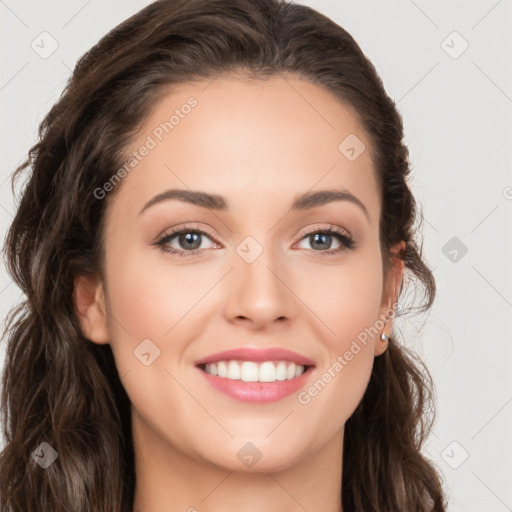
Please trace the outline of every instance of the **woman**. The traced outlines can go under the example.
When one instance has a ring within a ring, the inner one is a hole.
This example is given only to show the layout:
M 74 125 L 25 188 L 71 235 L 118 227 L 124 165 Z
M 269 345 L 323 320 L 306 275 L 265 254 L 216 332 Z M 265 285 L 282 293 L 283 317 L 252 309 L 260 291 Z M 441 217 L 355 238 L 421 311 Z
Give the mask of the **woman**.
M 398 342 L 392 330 L 398 300 L 409 274 L 424 286 L 425 302 L 418 309 L 427 310 L 434 300 L 435 282 L 418 248 L 415 202 L 406 181 L 410 171 L 401 118 L 375 71 L 348 32 L 310 8 L 277 0 L 160 0 L 150 5 L 114 29 L 80 59 L 62 97 L 43 120 L 39 140 L 12 179 L 32 168 L 6 243 L 9 271 L 28 299 L 8 318 L 8 346 L 2 390 L 6 446 L 0 457 L 0 505 L 2 510 L 130 511 L 221 510 L 444 511 L 446 505 L 439 475 L 421 450 L 432 423 L 432 383 L 426 368 Z

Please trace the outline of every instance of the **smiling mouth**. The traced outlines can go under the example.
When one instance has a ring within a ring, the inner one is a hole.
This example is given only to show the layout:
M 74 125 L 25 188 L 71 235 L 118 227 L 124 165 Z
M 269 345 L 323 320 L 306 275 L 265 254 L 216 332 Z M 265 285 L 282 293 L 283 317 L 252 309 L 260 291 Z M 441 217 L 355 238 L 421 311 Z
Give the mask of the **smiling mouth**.
M 202 370 L 210 375 L 223 379 L 247 382 L 261 382 L 268 383 L 281 381 L 292 380 L 299 377 L 313 367 L 313 365 L 300 365 L 293 362 L 285 360 L 273 361 L 264 361 L 260 362 L 236 360 L 226 360 L 196 365 Z

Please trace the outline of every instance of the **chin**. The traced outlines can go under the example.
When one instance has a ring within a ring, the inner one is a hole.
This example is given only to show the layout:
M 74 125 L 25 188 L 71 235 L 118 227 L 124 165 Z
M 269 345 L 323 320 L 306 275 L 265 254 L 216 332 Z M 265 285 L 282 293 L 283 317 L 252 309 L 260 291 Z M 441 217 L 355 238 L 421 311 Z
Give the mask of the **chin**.
M 278 472 L 289 468 L 299 463 L 299 450 L 292 444 L 283 445 L 281 440 L 273 442 L 263 436 L 260 443 L 258 439 L 249 442 L 246 437 L 242 440 L 233 441 L 232 445 L 220 448 L 213 453 L 211 458 L 206 456 L 210 462 L 227 470 L 245 473 Z M 226 457 L 219 458 L 219 453 L 226 454 Z M 279 450 L 278 442 L 283 449 Z

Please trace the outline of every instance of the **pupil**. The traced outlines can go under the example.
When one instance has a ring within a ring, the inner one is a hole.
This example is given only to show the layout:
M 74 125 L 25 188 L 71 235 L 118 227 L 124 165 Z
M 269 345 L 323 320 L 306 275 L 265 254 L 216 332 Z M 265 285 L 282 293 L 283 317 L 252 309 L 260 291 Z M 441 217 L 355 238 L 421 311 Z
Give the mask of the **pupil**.
M 317 242 L 320 237 L 325 238 L 326 236 L 329 240 L 331 237 L 332 236 L 327 234 L 323 233 L 325 234 L 317 234 L 313 235 L 313 240 L 314 238 L 312 245 L 315 248 L 314 246 Z M 323 243 L 325 244 L 326 242 L 324 241 Z M 321 241 L 320 243 L 322 243 Z M 321 246 L 320 248 L 322 248 Z M 324 246 L 323 248 L 325 248 Z
M 199 248 L 201 244 L 198 241 L 200 237 L 200 233 L 188 233 L 180 235 L 180 244 L 184 245 L 185 241 L 188 245 L 188 243 L 192 243 L 193 245 L 191 248 L 190 246 L 187 248 L 194 249 Z

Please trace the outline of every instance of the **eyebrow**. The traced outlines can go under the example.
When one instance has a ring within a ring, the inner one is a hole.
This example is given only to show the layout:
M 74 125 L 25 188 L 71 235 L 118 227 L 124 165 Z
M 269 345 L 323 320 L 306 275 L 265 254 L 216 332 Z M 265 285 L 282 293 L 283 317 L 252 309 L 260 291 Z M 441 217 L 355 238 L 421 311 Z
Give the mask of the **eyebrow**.
M 218 211 L 226 211 L 228 208 L 228 203 L 226 199 L 220 195 L 205 193 L 207 192 L 178 189 L 171 189 L 155 196 L 145 203 L 139 214 L 139 215 L 152 206 L 170 200 L 177 200 L 191 204 L 199 207 L 206 208 Z M 317 207 L 336 201 L 348 201 L 358 206 L 365 214 L 369 221 L 369 215 L 365 206 L 359 199 L 347 190 L 326 190 L 322 191 L 309 192 L 295 198 L 290 209 L 298 211 L 311 209 Z

